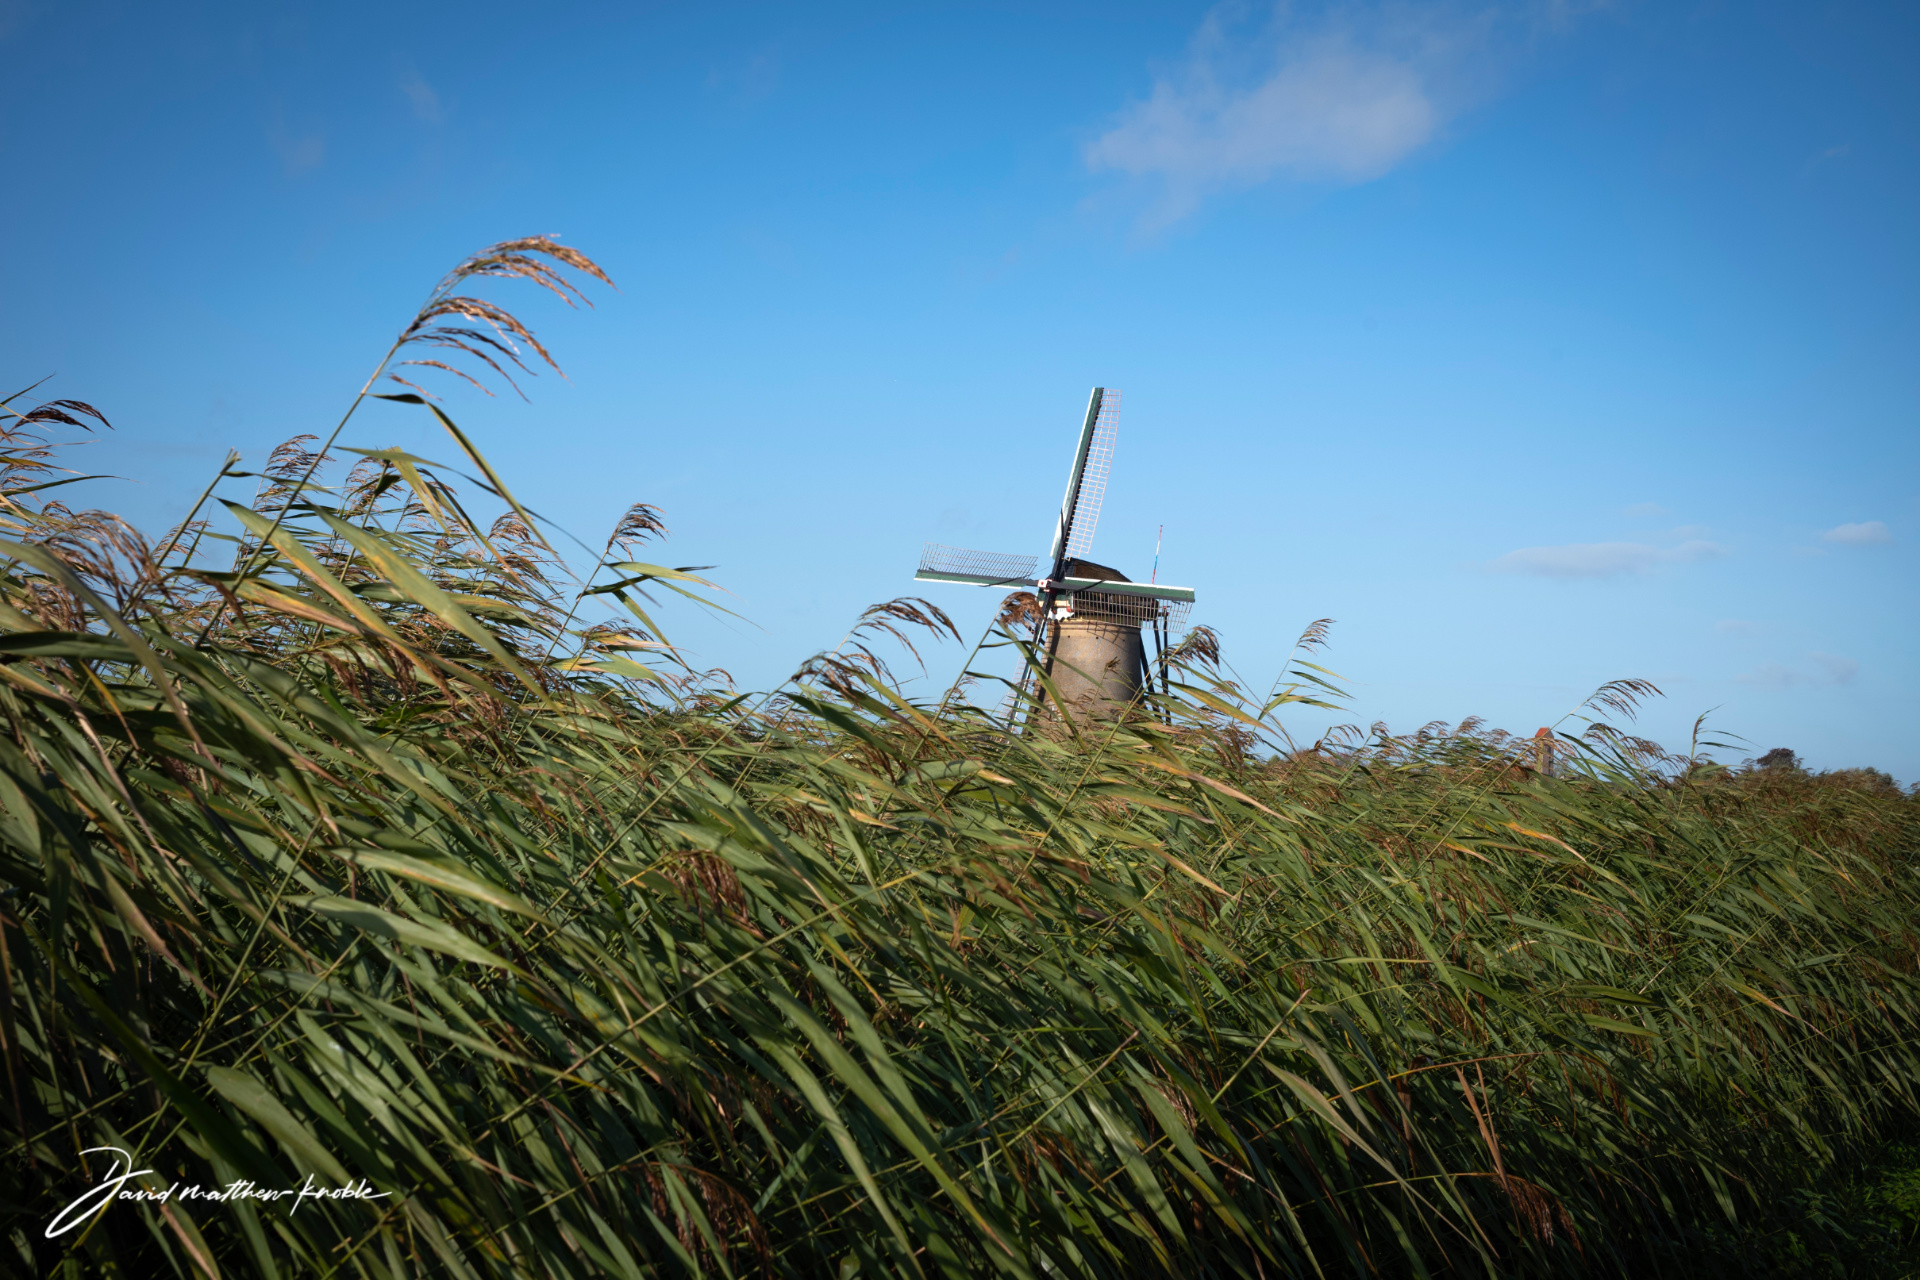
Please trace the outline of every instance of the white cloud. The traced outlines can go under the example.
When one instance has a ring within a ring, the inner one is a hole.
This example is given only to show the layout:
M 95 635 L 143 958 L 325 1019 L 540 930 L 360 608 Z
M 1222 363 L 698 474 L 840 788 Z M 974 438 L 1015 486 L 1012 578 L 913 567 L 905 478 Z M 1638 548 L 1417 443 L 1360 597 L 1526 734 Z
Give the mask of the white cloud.
M 1720 632 L 1726 634 L 1749 636 L 1758 634 L 1762 629 L 1759 623 L 1746 620 L 1736 619 L 1725 619 L 1715 623 L 1715 629 Z
M 1724 556 L 1727 549 L 1715 543 L 1695 539 L 1664 548 L 1646 544 L 1613 542 L 1525 548 L 1509 552 L 1493 560 L 1488 567 L 1497 572 L 1516 573 L 1567 580 L 1594 579 L 1646 573 L 1661 564 L 1694 562 Z
M 1668 508 L 1654 502 L 1643 502 L 1625 508 L 1623 514 L 1628 517 L 1637 519 L 1646 518 L 1658 518 L 1671 514 Z
M 1345 5 L 1312 29 L 1293 22 L 1283 4 L 1263 32 L 1232 31 L 1225 8 L 1203 21 L 1182 66 L 1157 78 L 1150 96 L 1122 111 L 1115 125 L 1086 148 L 1089 168 L 1159 180 L 1165 192 L 1156 220 L 1165 225 L 1186 215 L 1211 191 L 1275 179 L 1353 184 L 1379 177 L 1424 145 L 1481 90 L 1468 65 L 1488 41 L 1490 13 L 1433 5 L 1424 7 Z
M 1807 655 L 1807 659 L 1819 670 L 1812 673 L 1774 663 L 1763 664 L 1752 671 L 1735 676 L 1735 682 L 1769 690 L 1780 690 L 1801 686 L 1836 686 L 1850 683 L 1858 675 L 1859 665 L 1855 660 L 1837 655 L 1815 652 Z
M 1285 60 L 1265 82 L 1247 92 L 1224 91 L 1204 69 L 1187 87 L 1161 81 L 1148 101 L 1131 110 L 1122 124 L 1094 143 L 1087 154 L 1091 165 L 1135 174 L 1156 173 L 1183 184 L 1263 180 L 1282 170 L 1296 177 L 1360 181 L 1379 175 L 1433 135 L 1437 113 L 1416 72 L 1406 65 L 1334 42 Z
M 1891 543 L 1893 539 L 1890 530 L 1884 522 L 1876 520 L 1863 522 L 1842 524 L 1821 534 L 1822 541 L 1842 545 L 1858 546 Z

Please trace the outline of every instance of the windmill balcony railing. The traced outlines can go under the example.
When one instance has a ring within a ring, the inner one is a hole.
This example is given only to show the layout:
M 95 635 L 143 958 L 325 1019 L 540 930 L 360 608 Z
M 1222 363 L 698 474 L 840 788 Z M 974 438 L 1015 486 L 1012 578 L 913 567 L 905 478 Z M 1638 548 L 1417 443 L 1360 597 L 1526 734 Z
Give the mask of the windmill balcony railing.
M 1059 616 L 1137 626 L 1163 620 L 1163 624 L 1177 630 L 1183 625 L 1190 606 L 1190 601 L 1161 599 L 1103 589 L 1075 591 L 1062 597 Z M 1105 584 L 1109 587 L 1135 584 Z

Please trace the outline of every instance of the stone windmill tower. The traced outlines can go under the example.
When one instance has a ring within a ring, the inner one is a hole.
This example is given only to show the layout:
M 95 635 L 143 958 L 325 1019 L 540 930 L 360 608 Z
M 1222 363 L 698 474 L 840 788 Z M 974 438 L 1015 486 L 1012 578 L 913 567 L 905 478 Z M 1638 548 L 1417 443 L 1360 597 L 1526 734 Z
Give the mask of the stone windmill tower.
M 1034 648 L 1069 713 L 1077 719 L 1113 717 L 1137 700 L 1152 681 L 1142 628 L 1152 626 L 1156 650 L 1163 654 L 1176 628 L 1182 626 L 1196 594 L 1188 588 L 1134 582 L 1118 571 L 1088 559 L 1116 443 L 1120 392 L 1096 386 L 1091 395 L 1043 573 L 1039 557 L 972 551 L 928 543 L 915 580 L 1033 590 L 1042 614 Z

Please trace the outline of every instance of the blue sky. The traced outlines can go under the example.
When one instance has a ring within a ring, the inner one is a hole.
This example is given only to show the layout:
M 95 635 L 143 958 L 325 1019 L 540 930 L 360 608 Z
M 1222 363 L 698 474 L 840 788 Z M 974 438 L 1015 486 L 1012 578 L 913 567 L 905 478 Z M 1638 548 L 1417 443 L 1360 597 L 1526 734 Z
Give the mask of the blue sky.
M 906 591 L 921 542 L 1042 551 L 1089 385 L 1125 391 L 1120 442 L 1095 556 L 1141 578 L 1163 524 L 1162 578 L 1195 586 L 1236 672 L 1264 687 L 1306 622 L 1337 618 L 1327 663 L 1353 681 L 1351 719 L 1403 728 L 1475 714 L 1520 733 L 1556 721 L 1603 680 L 1637 675 L 1665 689 L 1640 729 L 1682 747 L 1698 713 L 1761 750 L 1785 744 L 1819 767 L 1871 765 L 1920 779 L 1915 547 L 1920 538 L 1917 14 L 1902 5 L 1673 4 L 657 6 L 149 5 L 0 0 L 0 51 L 10 71 L 0 133 L 9 178 L 0 327 L 11 382 L 95 402 L 116 424 L 86 466 L 126 477 L 88 495 L 156 531 L 175 521 L 233 446 L 254 464 L 285 437 L 328 429 L 435 278 L 469 250 L 508 236 L 555 232 L 601 261 L 620 286 L 582 313 L 507 293 L 568 370 L 530 383 L 530 403 L 443 387 L 446 405 L 530 503 L 593 544 L 631 501 L 665 509 L 671 562 L 711 564 L 750 623 L 669 615 L 694 658 L 764 688 L 840 637 L 862 606 Z M 381 405 L 354 419 L 345 442 L 451 456 L 416 413 Z M 972 636 L 992 612 L 987 593 L 925 586 Z M 910 690 L 938 693 L 963 656 L 949 643 Z

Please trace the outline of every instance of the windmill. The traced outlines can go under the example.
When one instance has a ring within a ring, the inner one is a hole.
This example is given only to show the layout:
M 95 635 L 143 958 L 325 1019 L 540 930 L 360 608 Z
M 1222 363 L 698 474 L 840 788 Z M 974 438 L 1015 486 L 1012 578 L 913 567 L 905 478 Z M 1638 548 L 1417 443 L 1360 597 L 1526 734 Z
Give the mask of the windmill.
M 1054 682 L 1063 702 L 1080 718 L 1116 714 L 1153 684 L 1140 629 L 1151 624 L 1164 678 L 1164 655 L 1175 628 L 1182 626 L 1196 594 L 1190 588 L 1132 582 L 1116 570 L 1088 560 L 1113 458 L 1120 401 L 1119 390 L 1097 387 L 1092 390 L 1044 568 L 1038 557 L 966 550 L 929 542 L 924 548 L 915 580 L 1034 590 L 1041 610 L 1033 651 Z

